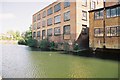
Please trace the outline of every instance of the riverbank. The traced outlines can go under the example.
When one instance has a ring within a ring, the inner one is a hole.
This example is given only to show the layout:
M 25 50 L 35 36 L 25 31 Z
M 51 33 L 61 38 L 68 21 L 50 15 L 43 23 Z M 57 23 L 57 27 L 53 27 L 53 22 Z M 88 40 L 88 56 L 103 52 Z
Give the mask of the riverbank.
M 16 40 L 0 40 L 0 44 L 17 44 L 19 42 Z
M 73 50 L 75 51 L 71 51 L 61 52 L 64 54 L 69 54 L 78 56 L 89 57 L 98 58 L 102 59 L 106 59 L 113 60 L 120 61 L 120 50 L 118 49 L 102 49 L 98 48 L 95 50 L 89 49 L 79 50 L 77 51 Z

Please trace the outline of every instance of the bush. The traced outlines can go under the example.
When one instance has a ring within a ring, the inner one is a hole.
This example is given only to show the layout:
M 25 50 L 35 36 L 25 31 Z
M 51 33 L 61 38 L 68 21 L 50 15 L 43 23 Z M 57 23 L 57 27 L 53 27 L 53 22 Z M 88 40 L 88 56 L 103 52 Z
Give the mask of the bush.
M 20 39 L 18 42 L 18 44 L 22 45 L 26 45 L 26 43 L 24 39 Z
M 47 39 L 43 39 L 45 40 L 42 40 L 39 44 L 40 49 L 43 50 L 50 50 L 50 43 Z
M 64 42 L 63 45 L 64 51 L 69 51 L 70 49 L 70 45 L 66 42 Z
M 38 43 L 36 39 L 29 38 L 27 41 L 27 45 L 30 47 L 38 47 Z
M 53 40 L 51 43 L 50 41 L 50 50 L 54 50 L 55 48 L 55 44 Z
M 73 46 L 74 51 L 75 50 L 79 50 L 79 46 L 76 42 Z

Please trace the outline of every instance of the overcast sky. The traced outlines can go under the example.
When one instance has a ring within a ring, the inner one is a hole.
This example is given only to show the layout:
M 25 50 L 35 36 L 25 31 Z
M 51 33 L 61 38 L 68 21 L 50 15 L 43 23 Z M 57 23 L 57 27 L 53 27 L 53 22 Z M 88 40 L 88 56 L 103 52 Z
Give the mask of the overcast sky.
M 28 0 L 30 1 L 26 0 L 22 1 L 23 0 L 15 0 L 17 1 L 13 0 L 3 0 L 5 1 L 0 0 L 0 33 L 3 33 L 8 31 L 11 30 L 23 32 L 27 30 L 30 26 L 32 23 L 32 15 L 36 12 L 48 5 L 54 1 L 57 1 L 55 0 L 49 0 L 49 2 L 47 2 L 48 0 L 45 1 L 45 0 L 40 1 L 42 0 L 37 1 L 39 0 Z M 42 2 L 43 1 L 45 2 Z

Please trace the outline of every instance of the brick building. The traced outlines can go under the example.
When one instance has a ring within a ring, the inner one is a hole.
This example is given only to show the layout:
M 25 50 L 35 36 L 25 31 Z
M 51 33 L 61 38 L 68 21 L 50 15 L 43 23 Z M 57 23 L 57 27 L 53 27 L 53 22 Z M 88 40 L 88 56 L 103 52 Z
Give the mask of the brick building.
M 104 44 L 106 48 L 116 49 L 120 49 L 120 3 L 118 2 L 116 3 L 111 4 L 111 7 L 110 4 L 107 3 L 105 8 L 102 8 L 89 11 L 89 15 L 90 14 L 89 16 L 90 20 L 89 18 L 90 23 L 89 32 L 89 46 L 92 48 L 103 48 Z M 105 14 L 104 12 L 105 9 Z M 104 23 L 105 21 L 105 25 Z
M 32 30 L 33 38 L 38 40 L 39 41 L 43 39 L 47 38 L 51 41 L 58 42 L 67 42 L 71 44 L 72 45 L 76 40 L 81 46 L 81 47 L 88 44 L 88 35 L 89 19 L 89 15 L 88 11 L 91 10 L 103 7 L 103 0 L 100 0 L 99 2 L 96 0 L 76 0 L 73 2 L 68 1 L 70 0 L 63 0 L 63 2 L 60 0 L 58 0 L 47 6 L 43 9 L 39 11 L 33 15 Z

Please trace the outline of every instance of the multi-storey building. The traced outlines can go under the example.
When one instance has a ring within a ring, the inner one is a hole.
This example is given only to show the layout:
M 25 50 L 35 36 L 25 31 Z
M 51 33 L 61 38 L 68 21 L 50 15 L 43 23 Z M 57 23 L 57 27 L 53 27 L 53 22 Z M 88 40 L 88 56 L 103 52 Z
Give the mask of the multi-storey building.
M 77 41 L 79 45 L 80 44 L 84 45 L 85 42 L 85 45 L 88 38 L 88 34 L 89 20 L 89 15 L 88 11 L 94 9 L 103 7 L 103 0 L 98 1 L 96 0 L 75 0 L 72 2 L 69 0 L 64 0 L 64 1 L 59 0 L 49 5 L 43 9 L 39 11 L 33 15 L 33 21 L 32 23 L 33 27 L 32 28 L 33 38 L 38 40 L 39 41 L 43 39 L 47 38 L 51 41 L 58 42 L 64 42 L 66 41 L 72 45 L 74 41 Z
M 103 48 L 103 47 L 115 49 L 120 49 L 120 3 L 118 2 L 116 3 L 110 4 L 113 6 L 109 6 L 111 5 L 109 4 L 110 5 L 106 4 L 106 7 L 102 8 L 89 11 L 89 12 L 90 16 L 89 14 L 90 20 L 89 18 L 90 23 L 89 32 L 89 44 L 91 48 Z

